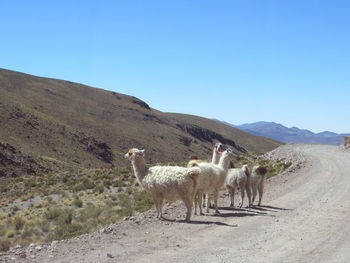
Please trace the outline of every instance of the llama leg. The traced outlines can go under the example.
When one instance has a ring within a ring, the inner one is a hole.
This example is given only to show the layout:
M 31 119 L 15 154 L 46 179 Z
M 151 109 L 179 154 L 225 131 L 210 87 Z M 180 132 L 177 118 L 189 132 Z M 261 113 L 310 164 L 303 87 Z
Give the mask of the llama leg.
M 203 194 L 202 199 L 203 197 L 203 204 L 201 204 L 204 209 L 206 205 L 206 203 L 205 203 L 208 197 L 207 194 Z
M 159 213 L 159 218 L 162 219 L 163 217 L 162 213 L 163 203 L 163 197 L 161 197 L 158 199 Z
M 259 195 L 259 199 L 258 206 L 261 206 L 261 202 L 263 194 L 264 183 L 265 182 L 261 181 L 258 187 Z
M 156 195 L 154 194 L 152 194 L 153 200 L 156 208 L 157 214 L 156 218 L 157 217 L 158 219 L 160 214 L 159 211 L 159 201 Z
M 253 195 L 252 199 L 252 203 L 253 205 L 257 194 L 257 188 L 256 184 L 252 184 L 252 189 Z
M 213 208 L 214 207 L 212 203 L 213 195 L 214 194 L 208 194 L 208 206 L 209 208 Z
M 248 200 L 248 204 L 250 208 L 251 206 L 251 191 L 250 186 L 251 185 L 247 184 L 246 183 L 245 190 L 247 194 Z
M 192 195 L 187 193 L 186 191 L 181 191 L 179 194 L 187 209 L 185 221 L 189 221 L 192 213 L 193 202 Z
M 206 212 L 209 213 L 210 199 L 210 195 L 211 194 L 207 193 L 206 198 Z
M 244 197 L 245 193 L 244 190 L 244 186 L 241 185 L 240 187 L 241 195 L 241 201 L 239 207 L 242 208 L 243 204 Z
M 220 213 L 218 209 L 218 197 L 219 193 L 218 190 L 215 190 L 214 195 L 214 201 L 215 213 Z
M 202 208 L 203 197 L 203 193 L 201 191 L 198 195 L 198 204 L 200 212 L 200 215 L 204 215 Z
M 184 200 L 185 205 L 187 209 L 186 218 L 185 220 L 188 221 L 190 221 L 191 216 L 192 212 L 192 207 L 193 203 L 191 199 L 192 198 L 186 198 L 188 199 Z
M 198 191 L 195 197 L 194 204 L 195 208 L 194 209 L 194 214 L 197 215 L 197 206 L 199 207 L 200 215 L 203 215 L 202 208 L 202 204 L 203 200 L 202 199 L 203 195 L 201 191 Z
M 230 201 L 230 207 L 234 207 L 234 199 L 235 189 L 231 187 L 227 188 L 229 189 L 230 199 L 231 203 Z
M 200 208 L 201 206 L 199 202 L 199 193 L 197 193 L 194 198 L 194 214 L 197 215 L 197 206 L 198 204 Z

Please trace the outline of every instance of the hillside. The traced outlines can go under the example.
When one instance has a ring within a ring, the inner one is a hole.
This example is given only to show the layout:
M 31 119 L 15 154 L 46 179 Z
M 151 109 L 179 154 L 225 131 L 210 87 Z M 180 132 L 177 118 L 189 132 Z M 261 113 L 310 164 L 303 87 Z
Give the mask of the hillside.
M 109 167 L 124 166 L 128 163 L 123 159 L 123 155 L 129 147 L 137 147 L 146 149 L 146 158 L 149 163 L 160 162 L 177 162 L 187 160 L 190 155 L 195 154 L 202 158 L 209 158 L 213 142 L 220 141 L 236 149 L 237 152 L 252 151 L 266 152 L 282 144 L 274 140 L 258 137 L 215 121 L 195 116 L 168 113 L 164 113 L 152 108 L 146 103 L 134 97 L 66 81 L 39 77 L 12 71 L 0 69 L 0 140 L 2 149 L 0 153 L 0 165 L 1 175 L 35 174 L 61 168 L 88 167 Z
M 288 128 L 280 124 L 273 122 L 258 122 L 254 123 L 246 124 L 234 126 L 245 131 L 256 135 L 261 136 L 267 137 L 276 140 L 287 143 L 308 143 L 321 144 L 340 145 L 343 141 L 345 136 L 350 134 L 339 134 L 332 132 L 326 131 L 318 133 L 314 133 L 308 130 L 296 128 L 297 127 Z

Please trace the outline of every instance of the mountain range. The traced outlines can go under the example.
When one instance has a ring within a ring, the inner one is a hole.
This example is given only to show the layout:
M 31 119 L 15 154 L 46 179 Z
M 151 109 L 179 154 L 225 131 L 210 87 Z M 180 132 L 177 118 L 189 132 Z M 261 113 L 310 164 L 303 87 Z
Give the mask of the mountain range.
M 232 125 L 235 127 L 258 136 L 262 136 L 276 140 L 286 143 L 305 143 L 322 144 L 339 145 L 343 143 L 345 136 L 349 136 L 350 134 L 338 134 L 333 132 L 327 131 L 322 132 L 318 133 L 314 133 L 308 130 L 304 129 L 300 129 L 295 127 L 289 128 L 286 127 L 281 124 L 273 122 L 266 122 L 262 121 L 248 124 L 236 125 Z
M 16 176 L 28 174 L 38 174 L 60 169 L 115 167 L 129 165 L 123 157 L 128 149 L 134 147 L 145 149 L 147 163 L 170 162 L 182 162 L 188 160 L 190 155 L 196 155 L 200 158 L 205 159 L 210 158 L 214 142 L 221 142 L 241 153 L 252 151 L 266 152 L 277 147 L 283 143 L 267 138 L 259 137 L 217 121 L 185 114 L 167 113 L 151 108 L 146 102 L 134 97 L 63 80 L 44 78 L 4 69 L 0 69 L 0 176 Z

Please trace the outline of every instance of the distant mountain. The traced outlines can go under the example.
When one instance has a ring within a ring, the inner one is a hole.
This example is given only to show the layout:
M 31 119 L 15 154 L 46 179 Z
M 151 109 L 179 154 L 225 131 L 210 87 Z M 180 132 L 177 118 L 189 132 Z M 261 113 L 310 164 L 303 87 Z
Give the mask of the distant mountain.
M 349 134 L 338 134 L 330 131 L 326 131 L 319 133 L 314 133 L 308 130 L 304 129 L 300 129 L 295 127 L 289 128 L 282 125 L 278 123 L 272 122 L 266 122 L 262 121 L 248 124 L 236 125 L 231 125 L 235 127 L 256 135 L 262 136 L 283 142 L 288 143 L 304 143 L 325 144 L 338 145 L 342 144 L 345 136 L 349 136 Z
M 124 166 L 128 164 L 123 157 L 124 153 L 131 147 L 144 148 L 146 152 L 146 159 L 147 163 L 168 162 L 180 162 L 188 160 L 189 156 L 195 154 L 200 158 L 210 158 L 214 142 L 221 142 L 233 148 L 237 152 L 256 151 L 265 152 L 278 147 L 281 143 L 271 139 L 258 137 L 243 131 L 213 120 L 190 115 L 161 112 L 152 108 L 145 102 L 137 98 L 115 92 L 95 88 L 80 84 L 62 80 L 43 78 L 4 69 L 0 69 L 0 177 L 47 173 L 51 170 L 60 170 L 80 168 L 90 168 Z

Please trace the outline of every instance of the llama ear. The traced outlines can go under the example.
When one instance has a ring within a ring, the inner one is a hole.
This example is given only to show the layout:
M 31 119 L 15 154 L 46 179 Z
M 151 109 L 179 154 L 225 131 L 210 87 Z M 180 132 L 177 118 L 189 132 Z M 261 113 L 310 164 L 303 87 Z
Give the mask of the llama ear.
M 124 156 L 124 158 L 129 159 L 130 159 L 130 158 L 132 155 L 132 153 L 130 149 Z

